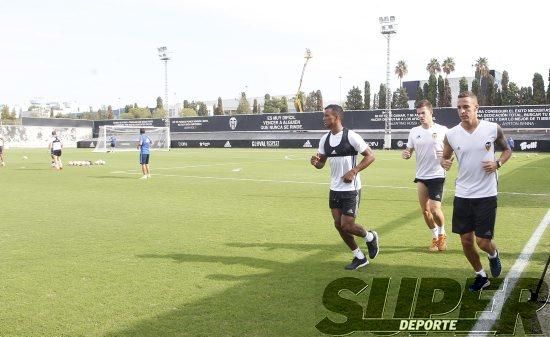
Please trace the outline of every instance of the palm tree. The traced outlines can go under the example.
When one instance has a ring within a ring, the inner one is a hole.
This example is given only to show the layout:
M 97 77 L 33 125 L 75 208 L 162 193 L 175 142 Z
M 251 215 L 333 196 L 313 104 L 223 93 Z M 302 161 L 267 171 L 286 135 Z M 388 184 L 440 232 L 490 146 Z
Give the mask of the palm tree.
M 455 62 L 453 58 L 452 57 L 448 57 L 443 61 L 442 68 L 443 72 L 446 74 L 446 78 L 447 78 L 449 74 L 455 70 Z
M 428 64 L 426 68 L 430 75 L 434 75 L 437 73 L 441 72 L 441 67 L 439 62 L 436 58 L 432 58 Z
M 408 72 L 407 63 L 406 65 L 405 61 L 402 60 L 398 62 L 395 68 L 395 74 L 399 77 L 400 83 L 400 89 L 402 86 L 402 79 Z
M 481 78 L 486 77 L 489 73 L 489 69 L 488 62 L 487 58 L 481 57 L 476 61 L 476 62 L 474 65 L 476 70 L 476 74 L 479 74 L 479 78 Z

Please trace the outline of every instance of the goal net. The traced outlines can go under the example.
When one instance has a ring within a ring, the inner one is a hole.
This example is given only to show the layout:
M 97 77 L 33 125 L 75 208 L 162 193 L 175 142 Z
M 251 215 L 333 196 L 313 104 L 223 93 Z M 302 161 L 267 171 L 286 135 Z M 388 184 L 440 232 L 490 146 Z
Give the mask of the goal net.
M 152 140 L 151 150 L 169 150 L 170 142 L 169 127 L 148 127 L 128 126 L 104 125 L 99 128 L 98 140 L 93 152 L 107 152 L 112 150 L 117 151 L 128 151 L 137 150 L 137 146 L 140 138 L 140 129 L 145 129 L 145 134 Z M 114 143 L 114 148 L 113 150 L 110 143 Z

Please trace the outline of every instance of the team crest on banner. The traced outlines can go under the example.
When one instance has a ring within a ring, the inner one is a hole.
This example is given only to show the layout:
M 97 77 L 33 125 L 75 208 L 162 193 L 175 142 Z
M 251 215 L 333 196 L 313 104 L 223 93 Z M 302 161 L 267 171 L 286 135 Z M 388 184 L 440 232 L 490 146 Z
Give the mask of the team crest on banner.
M 487 142 L 486 141 L 485 146 L 486 151 L 489 151 L 491 148 L 491 142 Z
M 235 117 L 231 117 L 229 120 L 229 125 L 231 129 L 231 130 L 235 130 L 237 126 L 237 119 Z

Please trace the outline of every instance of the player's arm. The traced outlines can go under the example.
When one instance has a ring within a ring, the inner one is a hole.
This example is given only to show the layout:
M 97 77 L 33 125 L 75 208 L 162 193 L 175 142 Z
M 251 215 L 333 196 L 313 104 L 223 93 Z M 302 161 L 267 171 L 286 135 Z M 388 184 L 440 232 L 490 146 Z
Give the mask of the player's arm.
M 357 165 L 349 171 L 342 177 L 344 181 L 344 182 L 349 183 L 353 181 L 358 173 L 363 170 L 369 166 L 375 161 L 375 157 L 374 152 L 370 147 L 368 147 L 361 153 L 363 157 L 359 164 Z
M 406 144 L 406 148 L 402 151 L 402 158 L 407 160 L 410 159 L 413 153 L 414 149 L 414 147 L 412 135 L 412 130 L 409 134 L 408 139 Z
M 498 169 L 505 163 L 506 163 L 511 156 L 512 151 L 500 126 L 497 124 L 497 137 L 494 143 L 502 148 L 503 150 L 498 160 L 496 161 L 483 161 L 483 168 L 485 172 L 490 173 L 494 172 Z
M 314 167 L 318 169 L 322 169 L 326 163 L 327 157 L 328 156 L 318 153 L 317 154 L 311 157 L 310 162 Z
M 447 136 L 444 137 L 443 146 L 443 151 L 442 156 L 440 160 L 440 163 L 443 168 L 448 171 L 451 168 L 453 160 L 453 150 L 448 141 Z

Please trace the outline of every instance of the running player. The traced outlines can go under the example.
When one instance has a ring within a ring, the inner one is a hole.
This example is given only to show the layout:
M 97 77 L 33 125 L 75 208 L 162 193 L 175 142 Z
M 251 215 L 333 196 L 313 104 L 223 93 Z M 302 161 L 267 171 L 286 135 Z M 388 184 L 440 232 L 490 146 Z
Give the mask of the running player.
M 366 168 L 375 160 L 374 153 L 361 137 L 355 132 L 343 127 L 342 123 L 343 115 L 343 108 L 337 105 L 329 105 L 325 108 L 323 120 L 325 125 L 330 131 L 321 138 L 317 154 L 311 157 L 310 162 L 316 169 L 322 169 L 329 157 L 331 172 L 331 180 L 329 198 L 329 204 L 336 228 L 342 239 L 354 254 L 353 261 L 344 268 L 353 271 L 370 263 L 355 241 L 354 236 L 360 237 L 366 242 L 369 258 L 374 259 L 379 252 L 378 237 L 376 231 L 368 231 L 355 222 L 359 206 L 361 187 L 361 182 L 359 172 Z M 364 157 L 358 164 L 356 160 L 359 153 Z
M 426 223 L 432 234 L 432 240 L 428 250 L 433 252 L 446 250 L 447 244 L 447 239 L 444 226 L 445 222 L 444 215 L 442 211 L 441 204 L 445 179 L 445 171 L 440 164 L 440 159 L 442 155 L 443 145 L 443 140 L 448 128 L 433 122 L 433 108 L 429 100 L 421 100 L 416 107 L 416 111 L 421 125 L 411 129 L 406 147 L 402 154 L 403 159 L 410 159 L 413 152 L 416 152 L 416 176 L 414 180 L 417 185 L 418 198 L 423 216 Z

